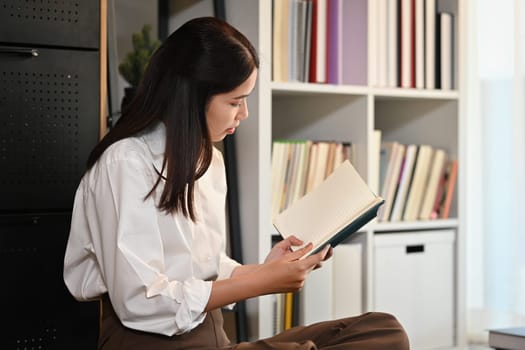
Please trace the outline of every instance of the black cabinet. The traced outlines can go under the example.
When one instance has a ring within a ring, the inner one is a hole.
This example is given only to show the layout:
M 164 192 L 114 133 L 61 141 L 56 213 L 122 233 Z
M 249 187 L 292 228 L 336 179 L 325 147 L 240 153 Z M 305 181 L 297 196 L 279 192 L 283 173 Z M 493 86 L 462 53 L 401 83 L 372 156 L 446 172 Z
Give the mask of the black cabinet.
M 0 211 L 65 210 L 71 207 L 74 193 L 85 167 L 85 163 L 89 152 L 98 139 L 99 119 L 99 55 L 97 51 L 91 51 L 56 48 L 24 48 L 0 45 L 0 170 L 0 190 L 2 197 L 0 204 Z
M 0 302 L 4 323 L 0 340 L 0 349 L 95 349 L 98 335 L 99 301 L 79 303 L 69 294 L 63 280 L 63 260 L 69 231 L 74 195 L 84 170 L 88 154 L 98 140 L 100 119 L 100 8 L 100 2 L 96 0 L 38 1 L 4 0 L 0 2 L 0 272 L 2 279 Z
M 0 264 L 2 272 L 2 285 L 0 301 L 4 324 L 0 341 L 0 349 L 96 349 L 99 305 L 98 301 L 81 303 L 73 299 L 65 287 L 62 275 L 64 251 L 70 226 L 71 212 L 60 213 L 38 213 L 7 215 L 0 215 Z
M 38 0 L 26 1 L 18 0 L 1 0 L 0 5 L 0 42 L 21 45 L 58 46 L 76 48 L 98 49 L 100 40 L 100 2 L 95 0 Z

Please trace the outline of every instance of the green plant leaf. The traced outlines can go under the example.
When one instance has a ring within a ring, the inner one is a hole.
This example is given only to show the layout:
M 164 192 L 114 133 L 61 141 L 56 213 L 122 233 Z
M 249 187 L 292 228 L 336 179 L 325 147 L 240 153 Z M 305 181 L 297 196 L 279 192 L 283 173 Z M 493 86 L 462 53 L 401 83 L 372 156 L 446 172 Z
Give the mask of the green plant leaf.
M 160 45 L 160 41 L 151 37 L 151 25 L 147 24 L 142 27 L 141 32 L 133 33 L 131 38 L 132 42 L 133 50 L 129 52 L 119 66 L 119 72 L 128 83 L 133 86 L 137 86 L 142 78 L 152 54 L 157 50 Z

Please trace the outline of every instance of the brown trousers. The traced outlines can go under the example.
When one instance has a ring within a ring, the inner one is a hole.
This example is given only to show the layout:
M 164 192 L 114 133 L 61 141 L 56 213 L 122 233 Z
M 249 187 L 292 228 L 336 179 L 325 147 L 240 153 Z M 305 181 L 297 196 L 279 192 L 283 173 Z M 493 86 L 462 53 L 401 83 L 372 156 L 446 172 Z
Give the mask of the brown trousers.
M 317 323 L 309 326 L 300 326 L 287 330 L 272 337 L 253 342 L 245 342 L 237 344 L 231 344 L 224 331 L 222 314 L 220 310 L 209 311 L 204 322 L 188 333 L 169 337 L 130 329 L 122 325 L 115 313 L 108 298 L 104 297 L 102 301 L 102 310 L 98 350 L 160 350 L 199 349 L 252 350 L 319 350 L 323 349 L 330 350 L 350 349 L 363 350 L 409 350 L 409 342 L 404 329 L 394 317 L 386 313 L 370 312 L 358 316 Z

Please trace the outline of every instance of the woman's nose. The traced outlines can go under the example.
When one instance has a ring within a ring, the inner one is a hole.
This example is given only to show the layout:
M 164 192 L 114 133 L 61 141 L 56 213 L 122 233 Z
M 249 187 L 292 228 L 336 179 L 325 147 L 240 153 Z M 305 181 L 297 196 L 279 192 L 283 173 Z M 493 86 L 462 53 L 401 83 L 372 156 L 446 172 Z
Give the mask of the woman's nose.
M 246 100 L 244 100 L 238 114 L 238 120 L 242 120 L 247 119 L 249 115 L 248 106 Z

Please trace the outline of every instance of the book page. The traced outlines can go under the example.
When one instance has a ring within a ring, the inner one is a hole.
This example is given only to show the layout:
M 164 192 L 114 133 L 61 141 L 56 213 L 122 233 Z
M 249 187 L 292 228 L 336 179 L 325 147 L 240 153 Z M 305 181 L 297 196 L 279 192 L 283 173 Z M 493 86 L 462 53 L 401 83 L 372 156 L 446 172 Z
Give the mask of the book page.
M 365 211 L 377 203 L 379 197 L 373 193 L 348 160 L 346 160 L 323 182 L 311 192 L 307 194 L 275 218 L 274 225 L 283 237 L 294 235 L 302 240 L 305 244 L 312 242 L 315 247 L 319 243 L 324 241 L 361 215 Z

